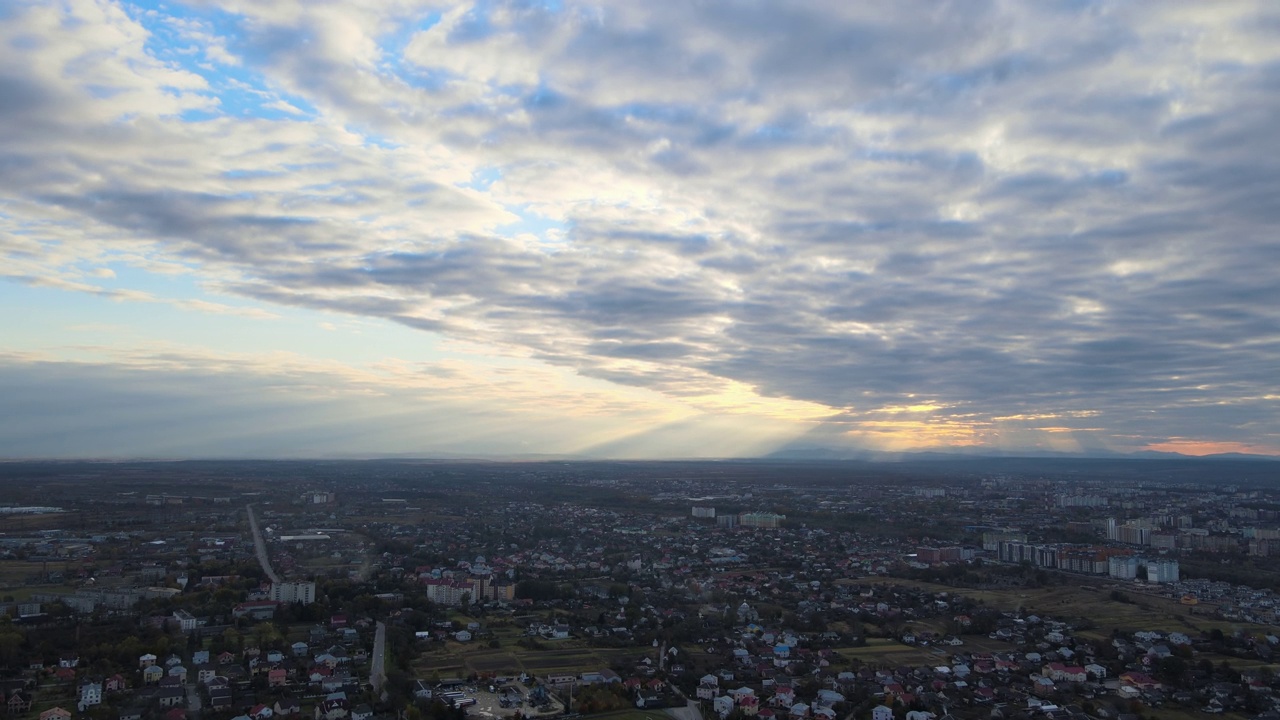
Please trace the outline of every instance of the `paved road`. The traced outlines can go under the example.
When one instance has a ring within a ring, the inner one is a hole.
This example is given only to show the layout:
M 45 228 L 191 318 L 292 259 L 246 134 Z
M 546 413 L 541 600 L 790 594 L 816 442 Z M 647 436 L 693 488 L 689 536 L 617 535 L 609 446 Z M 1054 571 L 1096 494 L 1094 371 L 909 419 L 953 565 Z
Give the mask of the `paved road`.
M 185 688 L 187 696 L 188 702 L 187 710 L 189 715 L 199 716 L 202 709 L 202 705 L 198 689 L 196 684 L 187 684 Z
M 384 623 L 380 621 L 376 623 L 376 631 L 374 645 L 371 658 L 370 683 L 376 696 L 381 696 L 386 678 L 385 672 L 386 628 Z
M 263 538 L 254 513 L 252 503 L 246 506 L 250 528 L 253 536 L 257 558 L 264 572 L 273 583 L 280 583 L 280 579 L 271 566 L 264 539 Z

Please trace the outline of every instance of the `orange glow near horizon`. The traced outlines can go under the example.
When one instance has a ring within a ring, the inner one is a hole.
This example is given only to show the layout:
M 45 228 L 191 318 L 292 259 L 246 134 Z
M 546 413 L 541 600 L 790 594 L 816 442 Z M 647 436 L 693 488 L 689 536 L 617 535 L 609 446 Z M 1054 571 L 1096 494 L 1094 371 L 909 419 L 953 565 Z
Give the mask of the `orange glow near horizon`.
M 1280 448 L 1229 441 L 1207 441 L 1176 438 L 1159 443 L 1149 443 L 1141 449 L 1146 450 L 1164 452 L 1172 452 L 1194 456 L 1202 456 L 1215 454 L 1232 453 L 1267 455 L 1280 455 Z

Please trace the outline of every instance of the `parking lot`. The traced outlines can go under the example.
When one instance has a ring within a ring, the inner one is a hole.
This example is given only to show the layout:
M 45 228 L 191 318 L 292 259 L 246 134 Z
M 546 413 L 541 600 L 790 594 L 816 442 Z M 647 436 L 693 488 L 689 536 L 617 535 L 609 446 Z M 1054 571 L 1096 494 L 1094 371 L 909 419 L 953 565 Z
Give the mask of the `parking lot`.
M 477 703 L 466 708 L 468 716 L 488 720 L 513 717 L 518 711 L 525 717 L 533 717 L 557 715 L 563 711 L 562 703 L 554 699 L 550 700 L 546 710 L 542 710 L 529 704 L 527 687 L 518 682 L 510 682 L 499 687 L 489 686 L 476 687 L 475 692 L 468 692 L 467 696 L 475 698 Z

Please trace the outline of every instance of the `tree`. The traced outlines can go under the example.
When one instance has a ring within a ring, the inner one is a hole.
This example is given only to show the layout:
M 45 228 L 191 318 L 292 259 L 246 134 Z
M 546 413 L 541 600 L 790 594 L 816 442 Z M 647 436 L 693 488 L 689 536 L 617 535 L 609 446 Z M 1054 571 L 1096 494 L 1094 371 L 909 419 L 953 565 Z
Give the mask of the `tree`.
M 1184 659 L 1174 655 L 1171 655 L 1162 659 L 1158 665 L 1157 674 L 1161 680 L 1175 686 L 1179 684 L 1187 671 L 1187 663 Z
M 0 665 L 11 668 L 15 667 L 19 658 L 19 652 L 24 640 L 22 633 L 7 622 L 0 629 Z
M 282 637 L 275 625 L 269 622 L 263 622 L 254 626 L 253 631 L 255 640 L 260 648 L 264 649 L 274 645 L 282 641 Z

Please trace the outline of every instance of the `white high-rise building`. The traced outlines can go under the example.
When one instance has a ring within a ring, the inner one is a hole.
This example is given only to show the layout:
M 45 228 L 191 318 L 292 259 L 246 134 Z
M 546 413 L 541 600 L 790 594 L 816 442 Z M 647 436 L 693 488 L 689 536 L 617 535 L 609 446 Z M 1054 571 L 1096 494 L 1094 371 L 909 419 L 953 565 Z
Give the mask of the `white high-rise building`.
M 1121 579 L 1136 579 L 1138 563 L 1136 556 L 1111 556 L 1108 562 L 1108 573 L 1110 577 Z
M 271 584 L 271 600 L 283 603 L 295 603 L 310 604 L 315 602 L 315 582 L 280 582 Z
M 1170 560 L 1162 559 L 1157 561 L 1148 561 L 1147 568 L 1148 582 L 1157 583 L 1169 583 L 1178 582 L 1180 578 L 1179 565 L 1177 560 Z

